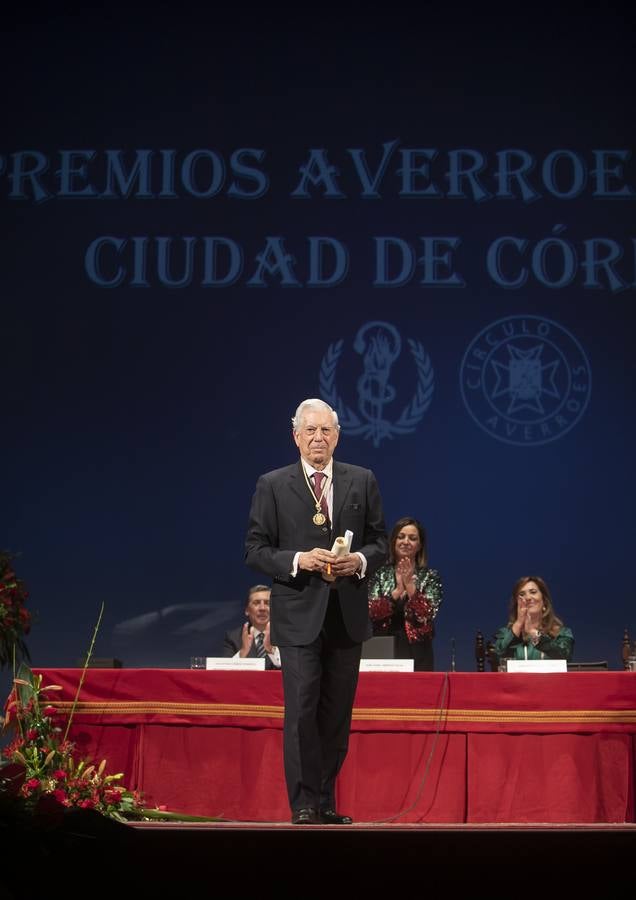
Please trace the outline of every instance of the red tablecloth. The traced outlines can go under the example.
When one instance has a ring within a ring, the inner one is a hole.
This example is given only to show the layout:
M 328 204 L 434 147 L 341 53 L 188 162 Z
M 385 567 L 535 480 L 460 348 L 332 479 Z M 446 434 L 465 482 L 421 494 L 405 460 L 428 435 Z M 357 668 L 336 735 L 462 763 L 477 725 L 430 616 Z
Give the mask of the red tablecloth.
M 338 804 L 358 821 L 441 822 L 634 822 L 634 791 L 636 715 L 636 674 L 624 672 L 574 672 L 558 674 L 444 673 L 361 673 L 355 705 L 350 750 L 338 783 Z M 82 751 L 94 758 L 107 758 L 109 771 L 125 771 L 127 785 L 142 790 L 148 802 L 181 811 L 248 821 L 287 821 L 289 817 L 282 765 L 283 694 L 280 672 L 105 669 L 88 669 L 77 706 L 71 735 Z M 51 694 L 52 703 L 68 713 L 82 672 L 76 669 L 42 670 L 46 682 L 62 685 L 64 691 Z

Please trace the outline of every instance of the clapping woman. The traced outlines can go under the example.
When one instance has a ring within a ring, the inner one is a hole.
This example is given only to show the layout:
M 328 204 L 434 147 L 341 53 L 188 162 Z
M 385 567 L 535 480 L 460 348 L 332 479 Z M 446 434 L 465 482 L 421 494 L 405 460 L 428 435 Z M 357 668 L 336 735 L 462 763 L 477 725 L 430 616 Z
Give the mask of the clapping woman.
M 416 518 L 404 517 L 396 522 L 390 537 L 388 562 L 376 571 L 369 584 L 369 609 L 374 635 L 395 635 L 395 658 L 413 658 L 415 671 L 432 671 L 434 667 L 433 645 L 434 621 L 442 601 L 443 593 L 442 583 L 439 573 L 434 569 L 429 568 L 425 528 Z
M 510 603 L 508 624 L 497 631 L 494 640 L 494 651 L 499 659 L 511 658 L 518 659 L 539 659 L 546 658 L 571 660 L 574 646 L 574 635 L 555 614 L 549 588 L 545 581 L 539 576 L 524 576 L 517 581 L 513 587 Z

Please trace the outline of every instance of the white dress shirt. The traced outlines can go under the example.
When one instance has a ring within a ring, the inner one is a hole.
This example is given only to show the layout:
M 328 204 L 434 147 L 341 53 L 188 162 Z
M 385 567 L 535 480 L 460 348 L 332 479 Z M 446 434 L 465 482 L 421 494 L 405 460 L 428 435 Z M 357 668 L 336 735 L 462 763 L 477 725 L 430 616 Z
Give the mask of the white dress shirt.
M 328 487 L 325 495 L 328 508 L 330 521 L 333 521 L 333 457 L 323 470 L 318 470 L 313 467 L 301 457 L 301 464 L 313 489 L 313 484 L 312 477 L 316 471 L 320 471 L 329 478 Z M 362 578 L 366 575 L 367 561 L 364 555 L 358 551 L 354 551 L 359 557 L 361 561 L 361 568 L 356 574 L 358 578 Z M 301 551 L 297 551 L 294 556 L 292 565 L 291 576 L 296 577 L 298 570 L 298 562 Z
M 274 646 L 272 652 L 267 654 L 276 668 L 281 668 L 280 652 L 278 647 Z M 249 626 L 253 637 L 254 644 L 256 641 L 257 635 L 263 634 L 263 639 L 264 641 L 265 634 L 253 626 Z M 240 650 L 234 654 L 233 658 L 240 658 Z

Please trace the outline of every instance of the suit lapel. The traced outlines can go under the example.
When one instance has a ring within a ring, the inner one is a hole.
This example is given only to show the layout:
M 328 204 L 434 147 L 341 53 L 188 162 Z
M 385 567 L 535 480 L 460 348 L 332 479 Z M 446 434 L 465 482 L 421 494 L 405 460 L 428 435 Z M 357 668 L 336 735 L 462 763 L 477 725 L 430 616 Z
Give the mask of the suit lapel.
M 353 480 L 346 465 L 340 464 L 334 461 L 333 468 L 333 485 L 334 489 L 333 502 L 333 527 L 337 531 L 336 527 L 339 520 L 347 496 L 351 487 Z
M 312 497 L 306 485 L 300 460 L 297 465 L 293 467 L 290 471 L 288 482 L 288 486 L 291 491 L 305 507 L 315 511 Z

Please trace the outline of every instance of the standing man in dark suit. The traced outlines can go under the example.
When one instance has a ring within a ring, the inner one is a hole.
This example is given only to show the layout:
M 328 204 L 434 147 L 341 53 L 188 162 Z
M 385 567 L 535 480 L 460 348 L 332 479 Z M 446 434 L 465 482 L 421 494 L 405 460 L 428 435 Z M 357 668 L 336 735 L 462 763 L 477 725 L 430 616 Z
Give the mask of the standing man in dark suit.
M 381 499 L 376 480 L 372 471 L 332 460 L 339 436 L 338 414 L 321 399 L 307 399 L 300 404 L 292 420 L 293 438 L 300 452 L 300 462 L 262 475 L 258 480 L 252 502 L 246 544 L 246 564 L 273 579 L 270 607 L 272 640 L 280 649 L 285 705 L 284 736 L 284 759 L 287 790 L 294 824 L 351 824 L 351 819 L 335 810 L 335 780 L 347 753 L 353 704 L 358 677 L 362 643 L 370 634 L 366 578 L 386 559 L 387 543 Z M 336 538 L 344 536 L 347 529 L 353 533 L 350 551 L 339 555 L 330 550 Z
M 270 598 L 271 590 L 267 585 L 257 584 L 249 588 L 245 615 L 248 619 L 243 625 L 226 632 L 224 639 L 224 657 L 243 658 L 265 658 L 265 670 L 280 669 L 280 656 L 278 648 L 271 644 L 270 633 Z

